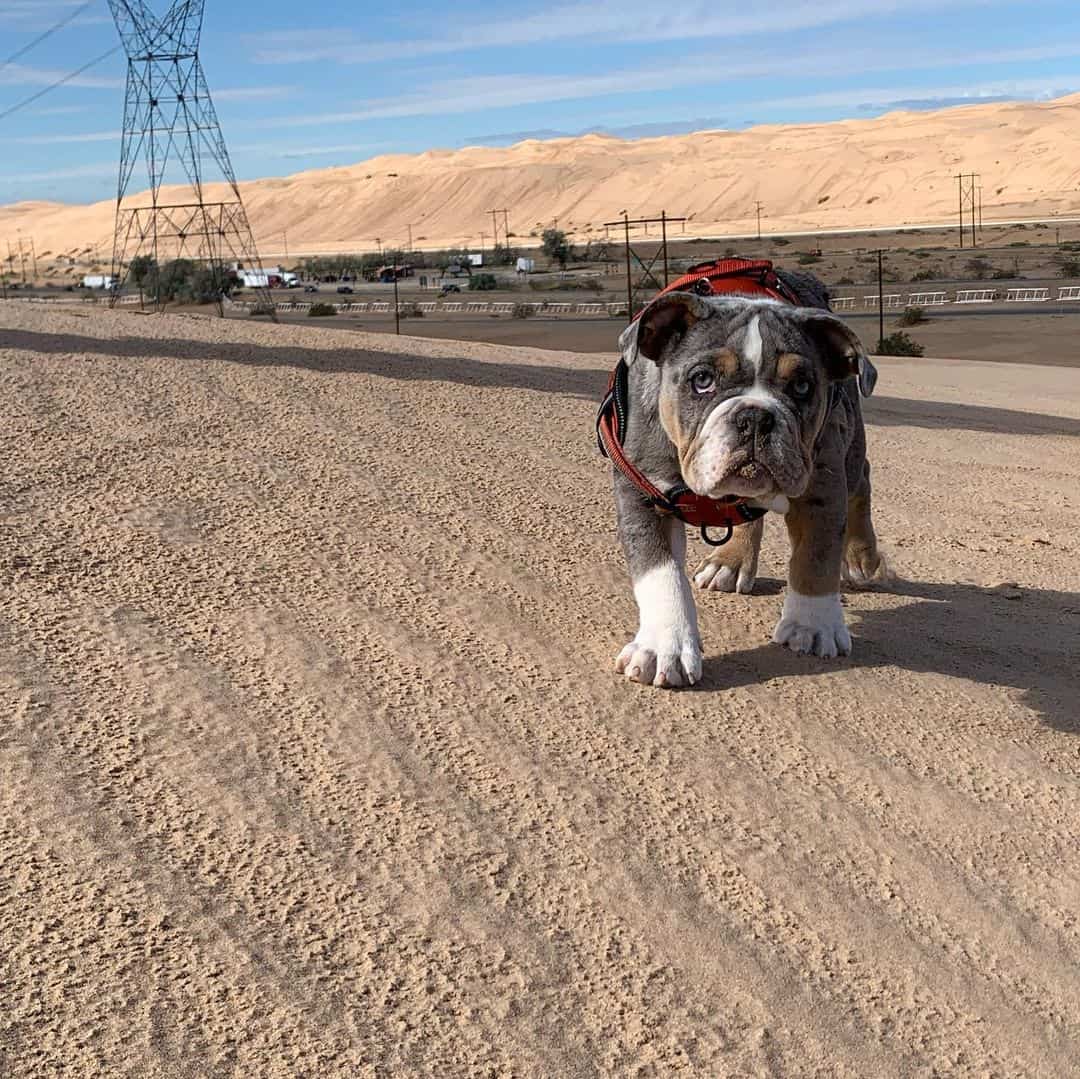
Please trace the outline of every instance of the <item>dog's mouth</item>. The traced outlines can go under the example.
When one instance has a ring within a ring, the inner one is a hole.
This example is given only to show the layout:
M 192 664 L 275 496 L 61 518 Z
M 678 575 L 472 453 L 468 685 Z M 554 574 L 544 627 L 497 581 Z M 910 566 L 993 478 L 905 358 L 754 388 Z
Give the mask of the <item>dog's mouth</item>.
M 733 495 L 741 497 L 759 497 L 781 493 L 773 472 L 760 460 L 745 454 L 745 459 L 741 461 L 733 461 L 728 471 L 714 484 L 709 496 L 715 498 Z
M 799 453 L 794 461 L 789 455 L 764 452 L 750 444 L 742 444 L 727 455 L 720 468 L 706 468 L 703 475 L 695 465 L 697 461 L 690 461 L 683 472 L 686 482 L 697 494 L 716 499 L 731 497 L 754 499 L 768 499 L 781 495 L 796 497 L 802 494 L 809 477 L 808 466 Z

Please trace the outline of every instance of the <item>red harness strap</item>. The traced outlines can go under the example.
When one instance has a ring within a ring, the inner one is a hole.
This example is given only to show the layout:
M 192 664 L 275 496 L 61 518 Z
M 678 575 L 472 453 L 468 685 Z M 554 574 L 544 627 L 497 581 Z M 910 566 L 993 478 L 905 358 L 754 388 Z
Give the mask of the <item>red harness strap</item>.
M 718 546 L 729 541 L 735 526 L 758 519 L 768 511 L 735 496 L 715 499 L 695 494 L 682 483 L 665 492 L 653 484 L 626 458 L 621 437 L 628 425 L 628 367 L 621 358 L 610 378 L 607 391 L 597 415 L 597 439 L 600 450 L 658 513 L 674 515 L 688 525 L 700 527 L 702 538 L 711 545 Z M 663 295 L 675 291 L 690 291 L 705 295 L 732 293 L 754 296 L 763 296 L 797 305 L 798 299 L 777 276 L 770 261 L 732 258 L 697 265 L 658 294 Z M 709 537 L 708 528 L 726 528 L 726 534 L 719 540 Z
M 691 291 L 701 295 L 737 294 L 768 297 L 780 301 L 798 305 L 798 298 L 778 277 L 770 260 L 752 260 L 740 258 L 725 258 L 691 267 L 687 273 L 663 289 L 654 299 L 675 291 Z

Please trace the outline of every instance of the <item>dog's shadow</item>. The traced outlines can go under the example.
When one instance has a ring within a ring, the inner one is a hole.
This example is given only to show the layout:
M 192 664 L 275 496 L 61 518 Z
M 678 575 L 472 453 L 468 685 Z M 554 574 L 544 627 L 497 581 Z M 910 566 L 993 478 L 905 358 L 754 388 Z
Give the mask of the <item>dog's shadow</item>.
M 852 668 L 893 666 L 912 671 L 935 673 L 998 687 L 1011 687 L 1023 692 L 1025 705 L 1038 712 L 1049 727 L 1072 734 L 1080 734 L 1080 595 L 1052 590 L 896 581 L 875 590 L 912 600 L 886 608 L 847 606 L 854 644 L 852 657 L 829 660 L 797 655 L 772 643 L 706 658 L 701 686 L 705 689 L 717 689 Z M 754 595 L 772 595 L 782 591 L 783 581 L 758 579 Z

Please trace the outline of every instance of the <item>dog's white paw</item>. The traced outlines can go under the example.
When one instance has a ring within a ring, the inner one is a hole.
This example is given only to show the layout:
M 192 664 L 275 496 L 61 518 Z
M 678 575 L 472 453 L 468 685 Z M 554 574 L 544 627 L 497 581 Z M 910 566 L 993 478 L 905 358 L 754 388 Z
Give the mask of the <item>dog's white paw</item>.
M 631 680 L 647 685 L 671 688 L 695 685 L 701 679 L 703 655 L 699 639 L 692 633 L 675 631 L 661 634 L 641 633 L 621 650 L 616 660 L 616 670 Z
M 789 589 L 785 597 L 781 617 L 773 633 L 773 641 L 801 654 L 812 654 L 825 658 L 850 654 L 852 644 L 850 634 L 846 626 L 839 595 L 806 596 Z
M 756 576 L 747 565 L 741 564 L 736 568 L 707 558 L 699 567 L 694 577 L 695 585 L 701 589 L 732 593 L 750 594 L 756 582 Z

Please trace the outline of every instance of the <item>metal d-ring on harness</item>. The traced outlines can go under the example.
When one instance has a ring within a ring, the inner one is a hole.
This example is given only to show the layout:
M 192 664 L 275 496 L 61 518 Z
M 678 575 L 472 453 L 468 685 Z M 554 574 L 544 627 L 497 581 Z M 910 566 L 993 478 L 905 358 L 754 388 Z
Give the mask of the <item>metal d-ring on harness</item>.
M 690 526 L 699 528 L 702 540 L 711 546 L 720 546 L 730 541 L 735 526 L 759 519 L 768 511 L 735 496 L 716 500 L 695 494 L 682 482 L 664 493 L 650 481 L 626 458 L 622 445 L 628 423 L 628 370 L 625 360 L 620 359 L 613 372 L 597 415 L 596 432 L 599 450 L 642 495 L 644 502 L 659 513 L 672 515 Z M 797 305 L 798 299 L 776 274 L 770 261 L 732 258 L 697 265 L 658 295 L 676 291 L 690 291 L 705 295 L 730 293 L 761 296 Z M 724 529 L 723 537 L 715 540 L 709 533 L 709 528 Z

